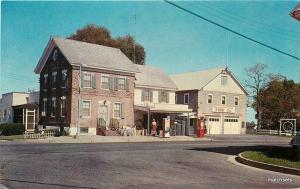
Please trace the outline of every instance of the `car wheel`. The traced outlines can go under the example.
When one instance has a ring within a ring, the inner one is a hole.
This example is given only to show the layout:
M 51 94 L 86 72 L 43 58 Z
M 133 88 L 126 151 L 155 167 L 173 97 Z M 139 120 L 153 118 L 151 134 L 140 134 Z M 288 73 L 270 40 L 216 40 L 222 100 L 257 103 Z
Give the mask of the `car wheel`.
M 298 146 L 296 145 L 292 145 L 292 148 L 296 150 L 297 148 L 298 150 Z

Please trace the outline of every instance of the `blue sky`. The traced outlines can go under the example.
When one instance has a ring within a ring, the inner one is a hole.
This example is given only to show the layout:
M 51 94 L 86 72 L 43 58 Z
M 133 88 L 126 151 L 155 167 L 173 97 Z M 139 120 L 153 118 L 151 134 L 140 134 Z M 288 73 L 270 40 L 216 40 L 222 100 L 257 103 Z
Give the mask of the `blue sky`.
M 26 91 L 30 88 L 38 90 L 38 76 L 33 71 L 48 41 L 50 36 L 67 37 L 78 29 L 90 23 L 107 27 L 111 32 L 113 37 L 129 34 L 135 36 L 137 41 L 145 47 L 146 53 L 146 64 L 160 67 L 170 74 L 204 69 L 226 65 L 228 52 L 228 65 L 242 83 L 246 80 L 244 68 L 260 62 L 268 65 L 268 72 L 275 73 L 280 73 L 300 83 L 300 62 L 237 36 L 186 13 L 164 2 L 66 2 L 1 2 L 1 62 L 0 93 L 15 91 Z M 199 14 L 237 31 L 280 49 L 296 56 L 300 57 L 300 23 L 289 16 L 289 12 L 296 6 L 297 1 L 285 1 L 246 2 L 238 1 L 231 2 L 225 1 L 216 1 L 212 2 L 202 1 L 194 2 L 175 2 L 178 4 Z M 249 111 L 248 120 L 253 120 L 253 111 Z M 137 19 L 134 25 L 134 18 L 135 13 Z

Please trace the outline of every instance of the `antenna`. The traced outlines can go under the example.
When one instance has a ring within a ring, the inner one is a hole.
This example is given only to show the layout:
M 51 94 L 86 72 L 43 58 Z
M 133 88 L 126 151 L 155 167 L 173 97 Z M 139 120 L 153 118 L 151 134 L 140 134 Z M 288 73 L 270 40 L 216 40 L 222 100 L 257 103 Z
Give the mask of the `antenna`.
M 229 53 L 229 31 L 227 31 L 227 56 L 226 65 L 226 69 L 228 67 Z

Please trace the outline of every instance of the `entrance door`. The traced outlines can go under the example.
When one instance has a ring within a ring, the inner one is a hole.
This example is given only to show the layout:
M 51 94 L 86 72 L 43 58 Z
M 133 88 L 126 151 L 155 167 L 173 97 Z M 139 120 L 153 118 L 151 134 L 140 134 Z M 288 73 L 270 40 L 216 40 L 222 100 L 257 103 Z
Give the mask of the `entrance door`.
M 99 118 L 102 118 L 103 123 L 100 122 L 101 126 L 107 126 L 108 124 L 108 120 L 109 122 L 108 117 L 108 106 L 106 105 L 100 105 L 99 110 Z

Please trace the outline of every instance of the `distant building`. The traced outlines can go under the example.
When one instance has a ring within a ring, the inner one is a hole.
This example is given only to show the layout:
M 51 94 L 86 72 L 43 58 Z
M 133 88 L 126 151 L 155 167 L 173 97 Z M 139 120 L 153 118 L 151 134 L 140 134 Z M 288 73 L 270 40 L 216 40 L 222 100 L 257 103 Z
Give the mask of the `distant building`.
M 38 108 L 39 96 L 39 92 L 12 92 L 10 93 L 2 94 L 2 98 L 0 100 L 0 123 L 21 123 L 25 125 L 25 129 L 28 130 L 34 130 L 38 122 Z
M 190 116 L 191 122 L 194 126 L 197 124 L 197 118 L 204 117 L 206 121 L 205 124 L 207 134 L 244 134 L 246 129 L 245 126 L 247 103 L 247 92 L 231 71 L 226 68 L 216 68 L 207 70 L 171 75 L 171 77 L 177 86 L 179 91 L 176 92 L 178 104 L 186 104 L 193 110 L 194 114 Z

